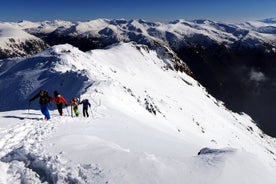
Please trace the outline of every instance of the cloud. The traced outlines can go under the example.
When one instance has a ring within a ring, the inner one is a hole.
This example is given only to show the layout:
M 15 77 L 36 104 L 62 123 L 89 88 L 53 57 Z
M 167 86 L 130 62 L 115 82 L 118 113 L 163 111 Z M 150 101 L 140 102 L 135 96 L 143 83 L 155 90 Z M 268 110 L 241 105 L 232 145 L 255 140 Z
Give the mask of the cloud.
M 262 82 L 268 79 L 266 77 L 264 74 L 264 73 L 257 71 L 256 71 L 253 69 L 252 69 L 249 74 L 249 77 L 251 81 L 254 81 L 260 83 L 258 82 Z

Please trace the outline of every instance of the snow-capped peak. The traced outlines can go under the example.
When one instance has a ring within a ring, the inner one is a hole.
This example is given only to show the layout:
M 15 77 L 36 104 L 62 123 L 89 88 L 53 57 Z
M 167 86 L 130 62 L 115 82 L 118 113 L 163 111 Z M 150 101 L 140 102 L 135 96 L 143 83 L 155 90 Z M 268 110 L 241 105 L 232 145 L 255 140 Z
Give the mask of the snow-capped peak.
M 37 38 L 20 29 L 17 29 L 11 25 L 6 23 L 1 23 L 0 26 L 0 40 L 2 43 L 3 45 L 3 42 L 9 40 L 7 39 L 12 39 L 16 40 L 18 39 L 22 40 L 31 39 L 37 39 Z
M 20 56 L 24 56 L 33 54 L 46 48 L 47 44 L 39 38 L 34 36 L 19 28 L 8 23 L 0 23 L 0 58 L 16 57 Z

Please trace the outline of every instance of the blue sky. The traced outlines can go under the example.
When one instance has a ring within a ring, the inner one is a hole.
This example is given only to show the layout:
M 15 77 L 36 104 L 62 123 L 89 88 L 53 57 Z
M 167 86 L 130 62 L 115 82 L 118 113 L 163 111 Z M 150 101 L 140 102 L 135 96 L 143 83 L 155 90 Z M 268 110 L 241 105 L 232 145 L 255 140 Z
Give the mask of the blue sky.
M 43 1 L 37 0 L 2 0 L 0 4 L 0 21 L 13 21 L 28 20 L 32 21 L 53 20 L 58 19 L 76 21 L 83 21 L 101 18 L 105 18 L 114 19 L 118 18 L 133 19 L 143 19 L 151 21 L 168 21 L 182 18 L 187 20 L 198 19 L 207 19 L 219 21 L 228 21 L 237 22 L 247 20 L 255 20 L 267 18 L 276 18 L 276 0 L 229 0 L 225 1 L 221 0 L 191 0 L 187 1 L 183 0 L 105 0 L 47 0 Z

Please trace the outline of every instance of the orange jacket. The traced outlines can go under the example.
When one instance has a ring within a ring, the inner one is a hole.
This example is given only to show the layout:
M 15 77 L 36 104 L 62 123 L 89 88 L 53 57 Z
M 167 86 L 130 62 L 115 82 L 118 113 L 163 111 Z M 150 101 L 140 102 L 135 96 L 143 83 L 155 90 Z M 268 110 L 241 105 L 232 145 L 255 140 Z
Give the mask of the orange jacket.
M 53 97 L 52 100 L 53 102 L 54 100 L 56 104 L 61 104 L 62 103 L 67 104 L 67 102 L 63 96 L 59 95 L 57 97 Z

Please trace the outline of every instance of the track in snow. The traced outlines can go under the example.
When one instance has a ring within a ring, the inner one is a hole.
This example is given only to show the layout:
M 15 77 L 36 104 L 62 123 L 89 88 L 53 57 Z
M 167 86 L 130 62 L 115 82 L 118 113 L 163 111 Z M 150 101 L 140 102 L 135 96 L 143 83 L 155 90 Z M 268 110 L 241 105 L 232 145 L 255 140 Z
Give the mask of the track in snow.
M 12 128 L 0 131 L 0 168 L 2 173 L 0 176 L 0 184 L 5 183 L 26 183 L 24 184 L 33 183 L 74 183 L 108 183 L 104 176 L 102 171 L 98 167 L 91 164 L 76 164 L 64 158 L 63 153 L 59 153 L 58 155 L 50 155 L 44 151 L 43 146 L 41 142 L 54 131 L 55 127 L 58 122 L 58 117 L 53 117 L 50 121 L 36 120 L 29 118 L 24 119 L 23 122 L 18 124 Z

